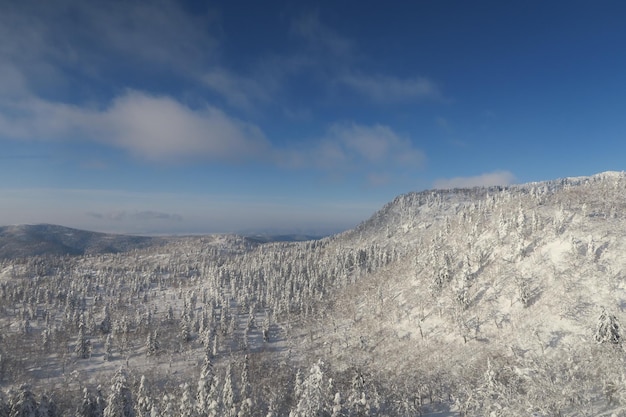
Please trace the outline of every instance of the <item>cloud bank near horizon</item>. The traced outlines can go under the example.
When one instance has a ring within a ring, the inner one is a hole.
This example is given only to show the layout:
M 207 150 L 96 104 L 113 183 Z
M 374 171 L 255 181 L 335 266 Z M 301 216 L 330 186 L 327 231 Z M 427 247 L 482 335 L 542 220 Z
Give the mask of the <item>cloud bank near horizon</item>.
M 481 174 L 481 175 L 465 177 L 457 177 L 446 179 L 439 179 L 434 181 L 433 188 L 440 189 L 469 188 L 476 187 L 503 186 L 510 185 L 515 182 L 515 175 L 508 171 L 493 171 L 495 172 Z

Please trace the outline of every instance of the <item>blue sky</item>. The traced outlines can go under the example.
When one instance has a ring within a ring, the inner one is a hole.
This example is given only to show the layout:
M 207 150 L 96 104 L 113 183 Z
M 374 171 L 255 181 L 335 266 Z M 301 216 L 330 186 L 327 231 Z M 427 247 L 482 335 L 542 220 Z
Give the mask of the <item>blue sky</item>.
M 399 194 L 433 188 L 518 183 L 624 169 L 626 121 L 626 27 L 623 23 L 626 5 L 619 1 L 518 2 L 484 1 L 347 2 L 232 1 L 228 2 L 27 0 L 19 2 L 0 0 L 0 224 L 55 223 L 94 230 L 133 233 L 195 233 L 256 231 L 330 233 L 354 226 Z

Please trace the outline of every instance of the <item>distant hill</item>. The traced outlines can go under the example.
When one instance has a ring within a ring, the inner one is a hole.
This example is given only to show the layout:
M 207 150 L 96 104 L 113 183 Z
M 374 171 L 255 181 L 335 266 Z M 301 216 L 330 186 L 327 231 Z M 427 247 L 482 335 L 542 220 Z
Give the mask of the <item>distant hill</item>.
M 153 245 L 163 240 L 162 238 L 109 234 L 80 230 L 56 225 L 44 224 L 37 225 L 21 225 L 0 227 L 0 259 L 15 258 L 42 255 L 79 255 L 105 253 L 117 253 Z
M 312 235 L 304 234 L 245 234 L 244 237 L 250 241 L 256 243 L 284 242 L 296 242 L 318 240 L 323 238 L 323 236 Z

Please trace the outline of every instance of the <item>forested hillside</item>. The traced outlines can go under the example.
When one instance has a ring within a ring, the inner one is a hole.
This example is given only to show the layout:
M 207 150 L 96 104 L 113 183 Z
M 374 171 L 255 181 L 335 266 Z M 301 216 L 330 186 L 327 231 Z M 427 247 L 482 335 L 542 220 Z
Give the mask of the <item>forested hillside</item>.
M 105 253 L 115 253 L 157 245 L 162 242 L 161 238 L 138 236 L 115 235 L 79 230 L 60 226 L 44 224 L 38 225 L 24 225 L 0 227 L 0 259 L 19 258 L 42 255 L 79 255 Z
M 621 327 L 626 303 L 626 213 L 626 174 L 605 173 L 594 176 L 506 187 L 419 192 L 399 196 L 353 230 L 315 241 L 260 243 L 236 236 L 209 236 L 169 239 L 123 251 L 10 257 L 0 263 L 0 416 L 60 415 L 93 416 L 242 416 L 479 415 L 619 415 L 626 410 L 626 391 Z

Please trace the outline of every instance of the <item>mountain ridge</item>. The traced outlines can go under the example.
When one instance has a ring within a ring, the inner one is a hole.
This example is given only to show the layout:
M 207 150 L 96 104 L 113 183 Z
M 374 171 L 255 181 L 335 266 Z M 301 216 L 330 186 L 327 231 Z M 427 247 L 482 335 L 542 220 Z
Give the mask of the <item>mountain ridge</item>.
M 102 233 L 43 223 L 44 224 L 30 224 L 6 226 L 0 226 L 0 259 L 46 255 L 79 255 L 105 253 L 118 253 L 133 249 L 138 249 L 161 242 L 161 238 L 127 235 Z

